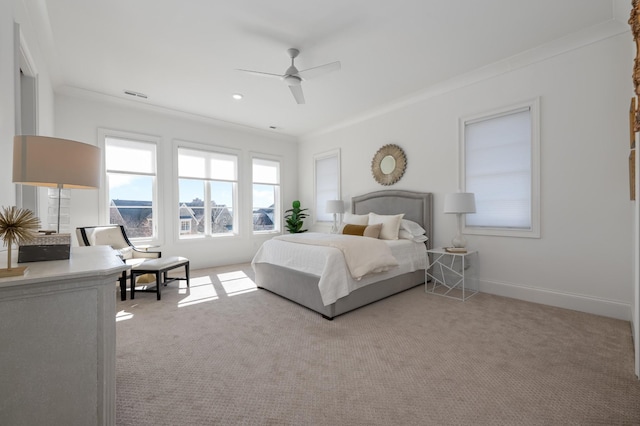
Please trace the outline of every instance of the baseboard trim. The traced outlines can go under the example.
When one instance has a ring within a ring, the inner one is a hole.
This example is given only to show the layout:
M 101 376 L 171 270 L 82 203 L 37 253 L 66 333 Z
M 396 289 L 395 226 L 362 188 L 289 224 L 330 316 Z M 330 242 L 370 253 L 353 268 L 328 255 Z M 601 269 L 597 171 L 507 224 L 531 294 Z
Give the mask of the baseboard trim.
M 525 301 L 574 310 L 627 321 L 631 320 L 631 305 L 617 301 L 576 294 L 569 293 L 552 290 L 501 282 L 484 280 L 480 280 L 479 287 L 480 292 L 502 296 Z

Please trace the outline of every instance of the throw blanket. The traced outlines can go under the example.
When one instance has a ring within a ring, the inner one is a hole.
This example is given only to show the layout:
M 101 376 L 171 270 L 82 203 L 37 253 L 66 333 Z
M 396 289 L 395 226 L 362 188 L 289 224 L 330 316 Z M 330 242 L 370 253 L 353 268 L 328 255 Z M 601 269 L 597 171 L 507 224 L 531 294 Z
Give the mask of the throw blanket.
M 353 278 L 357 280 L 368 274 L 372 273 L 388 271 L 391 267 L 398 266 L 398 263 L 387 244 L 382 241 L 377 239 L 359 236 L 336 234 L 312 233 L 303 233 L 299 234 L 284 235 L 273 238 L 280 240 L 301 244 L 318 245 L 333 247 L 339 249 L 343 254 L 350 273 Z

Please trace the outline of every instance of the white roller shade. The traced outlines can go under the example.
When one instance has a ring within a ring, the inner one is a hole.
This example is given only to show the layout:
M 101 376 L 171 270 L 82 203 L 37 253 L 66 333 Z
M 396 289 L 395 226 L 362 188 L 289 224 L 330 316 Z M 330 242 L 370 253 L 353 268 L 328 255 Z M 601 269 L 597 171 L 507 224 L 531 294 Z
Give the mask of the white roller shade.
M 203 179 L 227 181 L 237 181 L 237 157 L 234 155 L 204 151 L 178 148 L 178 172 L 180 178 L 195 179 Z
M 476 195 L 476 213 L 465 216 L 467 226 L 527 229 L 531 229 L 532 223 L 531 192 L 532 163 L 531 158 L 531 142 L 532 138 L 530 109 L 526 108 L 501 115 L 465 123 L 465 190 Z
M 126 173 L 148 175 L 156 175 L 156 143 L 144 142 L 107 137 L 105 140 L 105 163 L 107 172 Z

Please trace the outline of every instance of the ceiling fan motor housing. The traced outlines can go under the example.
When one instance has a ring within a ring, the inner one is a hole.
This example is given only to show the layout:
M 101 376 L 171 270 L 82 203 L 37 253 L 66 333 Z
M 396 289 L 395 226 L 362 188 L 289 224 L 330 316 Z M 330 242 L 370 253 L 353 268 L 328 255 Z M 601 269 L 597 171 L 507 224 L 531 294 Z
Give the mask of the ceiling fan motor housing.
M 299 76 L 287 74 L 284 78 L 284 82 L 285 81 L 287 85 L 292 86 L 296 85 L 300 85 L 302 80 Z

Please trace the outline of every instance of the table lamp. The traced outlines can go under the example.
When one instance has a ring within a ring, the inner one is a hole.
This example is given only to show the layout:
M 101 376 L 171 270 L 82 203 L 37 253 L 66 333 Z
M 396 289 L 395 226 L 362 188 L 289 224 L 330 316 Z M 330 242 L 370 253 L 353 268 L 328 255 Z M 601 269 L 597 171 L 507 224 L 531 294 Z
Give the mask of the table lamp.
M 326 206 L 326 213 L 333 213 L 333 225 L 330 233 L 337 233 L 338 231 L 337 219 L 337 215 L 344 213 L 344 204 L 342 200 L 328 200 Z
M 50 137 L 27 135 L 19 135 L 14 137 L 13 157 L 13 182 L 22 184 L 58 188 L 57 233 L 60 229 L 60 193 L 63 188 L 78 189 L 94 189 L 100 187 L 101 159 L 100 148 L 87 144 L 70 140 Z
M 457 216 L 457 224 L 458 222 L 457 235 L 452 240 L 453 247 L 462 248 L 466 247 L 467 242 L 462 233 L 462 214 L 472 213 L 476 213 L 475 198 L 473 193 L 458 192 L 456 193 L 446 194 L 444 202 L 444 213 L 450 214 L 454 212 Z

